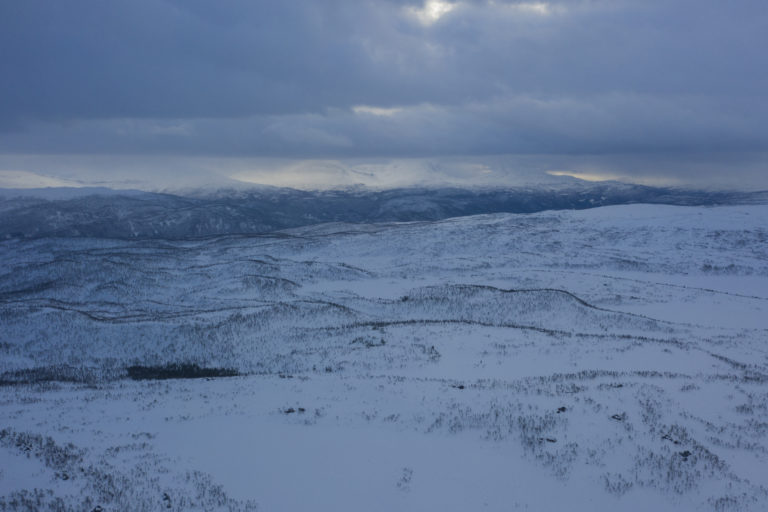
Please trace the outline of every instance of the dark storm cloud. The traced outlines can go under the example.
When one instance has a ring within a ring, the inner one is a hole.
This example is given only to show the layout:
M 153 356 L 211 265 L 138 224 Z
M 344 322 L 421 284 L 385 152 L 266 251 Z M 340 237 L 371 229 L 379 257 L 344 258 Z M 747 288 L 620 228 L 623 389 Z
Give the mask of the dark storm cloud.
M 750 105 L 744 100 L 723 101 L 720 109 L 713 111 L 707 99 L 694 97 L 666 97 L 617 93 L 596 97 L 561 97 L 549 99 L 515 96 L 457 105 L 421 105 L 396 109 L 378 115 L 358 106 L 357 111 L 334 110 L 321 114 L 286 114 L 240 118 L 178 119 L 103 119 L 64 123 L 30 123 L 26 131 L 5 134 L 0 141 L 0 149 L 32 154 L 40 150 L 40 141 L 45 140 L 45 153 L 121 153 L 127 148 L 146 153 L 168 153 L 227 156 L 316 157 L 399 156 L 424 157 L 428 156 L 515 153 L 549 153 L 582 154 L 720 151 L 753 151 L 765 146 L 765 120 L 759 116 L 742 114 L 761 107 Z
M 327 0 L 265 1 L 139 0 L 123 1 L 76 0 L 61 2 L 28 0 L 0 3 L 0 153 L 151 153 L 309 157 L 318 156 L 421 156 L 454 154 L 545 153 L 627 154 L 765 151 L 768 146 L 768 69 L 763 63 L 768 45 L 768 7 L 763 0 L 621 0 L 428 2 Z
M 387 27 L 400 7 L 396 3 L 322 2 L 273 2 L 225 1 L 221 2 L 138 0 L 122 2 L 88 1 L 56 2 L 31 0 L 23 2 L 5 2 L 0 9 L 0 45 L 3 49 L 2 116 L 47 119 L 134 117 L 146 118 L 241 117 L 250 115 L 307 112 L 368 101 L 406 102 L 430 100 L 429 79 L 414 61 L 410 70 L 392 66 L 404 49 L 398 29 Z M 388 46 L 392 42 L 398 55 L 383 56 L 383 62 L 374 54 L 376 45 Z

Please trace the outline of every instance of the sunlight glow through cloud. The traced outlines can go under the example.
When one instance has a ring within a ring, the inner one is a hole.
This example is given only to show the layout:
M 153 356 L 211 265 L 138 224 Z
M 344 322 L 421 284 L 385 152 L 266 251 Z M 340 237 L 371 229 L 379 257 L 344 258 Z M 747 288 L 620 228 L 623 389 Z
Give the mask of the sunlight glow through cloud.
M 453 10 L 456 6 L 451 3 L 438 0 L 427 0 L 424 4 L 422 8 L 409 7 L 407 11 L 414 16 L 424 25 L 431 25 L 438 21 L 443 16 Z

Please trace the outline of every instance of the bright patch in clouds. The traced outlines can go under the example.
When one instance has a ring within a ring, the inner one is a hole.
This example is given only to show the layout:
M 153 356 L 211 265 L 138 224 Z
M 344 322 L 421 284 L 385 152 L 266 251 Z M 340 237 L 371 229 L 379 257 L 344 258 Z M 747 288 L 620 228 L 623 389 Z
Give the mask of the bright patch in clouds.
M 496 2 L 493 0 L 489 2 L 492 7 L 499 7 L 519 13 L 545 16 L 553 14 L 555 10 L 561 10 L 563 6 L 557 7 L 545 2 L 524 2 L 516 3 Z
M 16 188 L 20 189 L 33 188 L 62 187 L 80 187 L 84 185 L 80 182 L 48 176 L 26 171 L 16 170 L 0 170 L 0 188 Z
M 554 176 L 566 176 L 590 182 L 615 181 L 623 181 L 652 186 L 664 186 L 681 185 L 680 181 L 673 178 L 649 176 L 640 178 L 622 174 L 599 171 L 587 172 L 550 170 L 545 173 Z
M 376 116 L 390 117 L 402 111 L 402 109 L 397 107 L 393 108 L 384 108 L 372 106 L 364 105 L 353 106 L 352 109 L 355 114 L 364 114 Z
M 536 2 L 532 3 L 525 3 L 515 4 L 512 6 L 522 11 L 543 15 L 549 15 L 552 11 L 550 5 L 546 3 L 540 2 Z
M 408 12 L 414 16 L 424 25 L 431 25 L 438 21 L 443 16 L 453 10 L 456 6 L 451 3 L 438 0 L 427 0 L 421 8 L 416 8 L 412 7 L 408 8 Z

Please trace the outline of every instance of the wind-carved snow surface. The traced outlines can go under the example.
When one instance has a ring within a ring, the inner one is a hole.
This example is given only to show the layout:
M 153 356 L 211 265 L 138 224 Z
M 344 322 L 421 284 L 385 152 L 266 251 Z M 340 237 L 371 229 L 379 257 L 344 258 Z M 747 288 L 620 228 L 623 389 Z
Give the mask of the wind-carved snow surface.
M 634 205 L 527 215 L 498 214 L 420 223 L 361 225 L 329 224 L 258 236 L 232 236 L 189 241 L 80 239 L 7 240 L 0 245 L 0 510 L 457 510 L 768 510 L 768 205 L 711 208 Z M 203 379 L 131 379 L 180 367 Z

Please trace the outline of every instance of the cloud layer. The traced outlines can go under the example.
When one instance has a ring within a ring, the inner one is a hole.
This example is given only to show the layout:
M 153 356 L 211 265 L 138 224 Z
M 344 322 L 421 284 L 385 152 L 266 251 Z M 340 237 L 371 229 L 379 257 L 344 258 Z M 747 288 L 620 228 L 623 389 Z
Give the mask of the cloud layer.
M 460 155 L 537 154 L 562 155 L 755 154 L 768 150 L 768 67 L 762 64 L 768 44 L 768 8 L 763 0 L 741 0 L 735 3 L 712 0 L 589 0 L 517 1 L 299 0 L 288 2 L 241 0 L 137 0 L 112 2 L 27 0 L 0 3 L 0 152 L 6 154 L 54 153 L 315 158 L 394 158 Z

